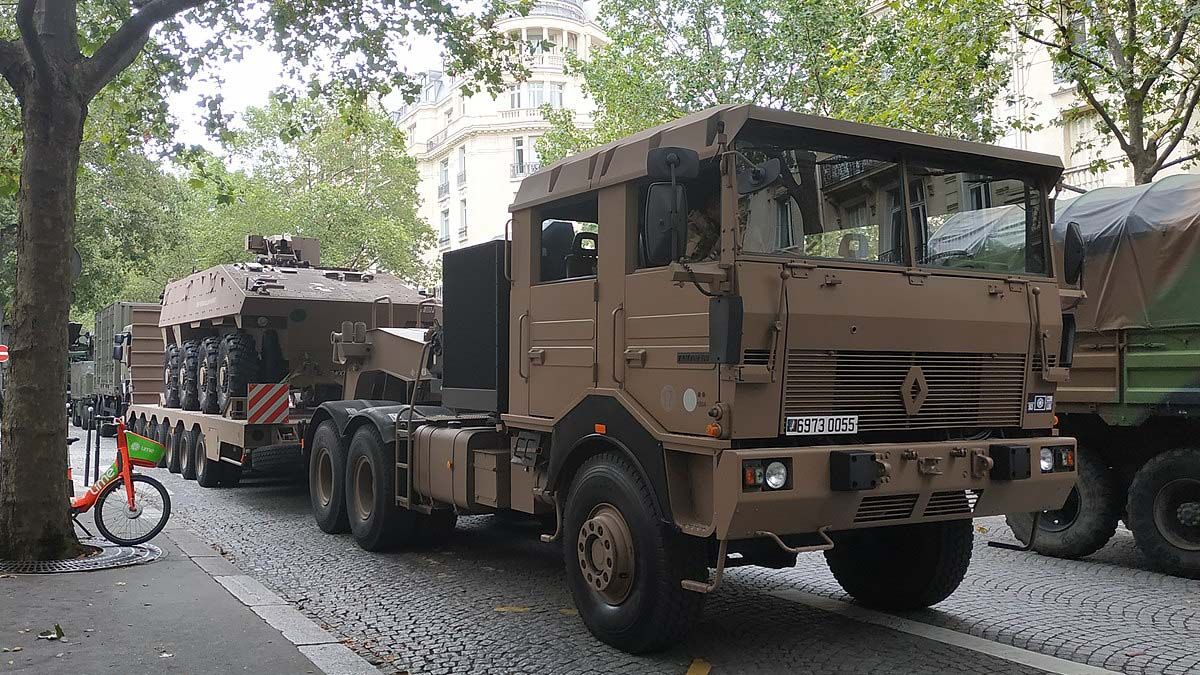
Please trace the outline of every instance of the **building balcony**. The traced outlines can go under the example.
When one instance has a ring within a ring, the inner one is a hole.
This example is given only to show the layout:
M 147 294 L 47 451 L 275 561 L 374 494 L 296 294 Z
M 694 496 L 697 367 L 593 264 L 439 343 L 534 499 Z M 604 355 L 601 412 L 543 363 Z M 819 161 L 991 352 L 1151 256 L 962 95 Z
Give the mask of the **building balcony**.
M 441 199 L 445 198 L 449 195 L 450 189 L 450 185 L 447 181 L 438 185 L 438 198 Z
M 467 176 L 465 171 L 460 171 L 462 172 L 457 173 L 456 180 L 458 185 L 462 186 L 461 185 L 465 184 Z
M 468 231 L 466 227 L 458 229 L 458 235 L 460 242 L 465 241 L 468 237 Z
M 436 134 L 429 139 L 426 146 L 426 151 L 430 151 L 443 143 L 447 140 L 449 128 L 446 128 Z
M 565 63 L 565 58 L 562 53 L 554 52 L 542 52 L 529 55 L 528 65 L 531 67 L 547 67 L 561 70 Z
M 511 177 L 514 178 L 522 177 L 541 170 L 541 166 L 540 162 L 519 162 L 511 164 Z

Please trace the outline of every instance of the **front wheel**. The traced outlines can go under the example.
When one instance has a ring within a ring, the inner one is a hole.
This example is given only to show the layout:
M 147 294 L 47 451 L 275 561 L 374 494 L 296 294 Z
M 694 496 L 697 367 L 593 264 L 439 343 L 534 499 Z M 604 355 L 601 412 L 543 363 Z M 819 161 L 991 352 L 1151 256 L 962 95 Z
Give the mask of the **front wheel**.
M 134 496 L 133 508 L 129 506 L 123 477 L 105 487 L 98 497 L 95 507 L 95 523 L 103 537 L 118 545 L 131 546 L 149 541 L 165 527 L 171 511 L 170 497 L 165 487 L 154 478 L 136 473 L 132 477 Z
M 836 546 L 824 553 L 829 567 L 841 587 L 864 606 L 887 610 L 903 610 L 929 607 L 949 597 L 959 586 L 969 566 L 973 536 L 971 520 L 949 521 L 853 530 L 837 533 L 833 538 Z
M 563 538 L 564 559 L 569 587 L 583 622 L 599 640 L 629 653 L 645 653 L 665 648 L 683 637 L 701 613 L 705 595 L 682 589 L 682 580 L 705 580 L 707 573 L 706 559 L 697 541 L 681 534 L 658 516 L 652 490 L 626 458 L 614 452 L 606 452 L 590 458 L 580 469 L 572 483 L 564 511 Z
M 1038 520 L 1038 531 L 1033 548 L 1040 554 L 1063 558 L 1076 558 L 1089 555 L 1101 549 L 1114 535 L 1122 513 L 1124 498 L 1116 473 L 1107 467 L 1097 453 L 1082 447 L 1077 451 L 1077 468 L 1076 485 L 1069 494 L 1065 503 L 1058 509 L 1043 511 Z M 1033 513 L 1006 515 L 1006 520 L 1015 537 L 1027 545 L 1032 529 Z

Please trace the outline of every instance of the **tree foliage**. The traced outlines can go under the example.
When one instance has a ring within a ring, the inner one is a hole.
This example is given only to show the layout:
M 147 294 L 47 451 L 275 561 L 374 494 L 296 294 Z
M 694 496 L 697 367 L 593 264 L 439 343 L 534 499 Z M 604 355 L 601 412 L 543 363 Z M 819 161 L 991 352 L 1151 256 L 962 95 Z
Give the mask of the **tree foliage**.
M 1200 130 L 1194 122 L 1200 91 L 1200 0 L 1022 0 L 1012 7 L 1019 32 L 1025 39 L 1045 47 L 1062 75 L 1074 84 L 1087 106 L 1079 113 L 1095 115 L 1101 136 L 1114 138 L 1132 167 L 1136 184 L 1149 182 L 1162 169 L 1200 158 Z M 1105 157 L 1095 159 L 1093 169 L 1105 169 Z
M 846 119 L 979 140 L 991 140 L 1000 133 L 1003 121 L 994 121 L 993 110 L 1009 74 L 1005 23 L 998 12 L 1001 0 L 892 0 L 882 11 L 870 11 L 867 3 L 847 0 L 602 0 L 597 20 L 608 33 L 611 44 L 595 50 L 588 61 L 573 59 L 569 66 L 583 77 L 585 90 L 598 106 L 592 128 L 580 124 L 568 110 L 545 110 L 552 127 L 539 144 L 539 154 L 549 161 L 712 105 L 748 102 Z

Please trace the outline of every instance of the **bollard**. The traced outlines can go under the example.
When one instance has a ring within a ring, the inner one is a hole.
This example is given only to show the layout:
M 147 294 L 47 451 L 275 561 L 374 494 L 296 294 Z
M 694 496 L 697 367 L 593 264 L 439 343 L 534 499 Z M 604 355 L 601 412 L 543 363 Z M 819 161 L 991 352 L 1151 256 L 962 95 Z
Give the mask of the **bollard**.
M 90 476 L 90 464 L 92 441 L 92 425 L 88 424 L 86 429 L 87 433 L 84 447 L 85 465 L 83 475 L 84 483 L 87 484 Z

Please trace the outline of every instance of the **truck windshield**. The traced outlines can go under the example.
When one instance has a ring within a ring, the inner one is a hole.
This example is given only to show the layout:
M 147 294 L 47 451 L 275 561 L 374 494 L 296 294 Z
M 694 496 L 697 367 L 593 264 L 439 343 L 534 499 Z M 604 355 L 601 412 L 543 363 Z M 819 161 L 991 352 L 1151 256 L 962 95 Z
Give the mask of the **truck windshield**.
M 742 248 L 745 252 L 908 266 L 906 207 L 915 235 L 916 265 L 1009 274 L 1016 273 L 1045 274 L 1043 197 L 1035 181 L 1015 176 L 970 171 L 892 156 L 839 153 L 775 144 L 740 143 L 739 174 L 751 170 L 751 165 L 779 160 L 780 177 L 759 190 L 739 196 L 739 217 L 742 227 Z M 902 173 L 908 178 L 902 189 Z

